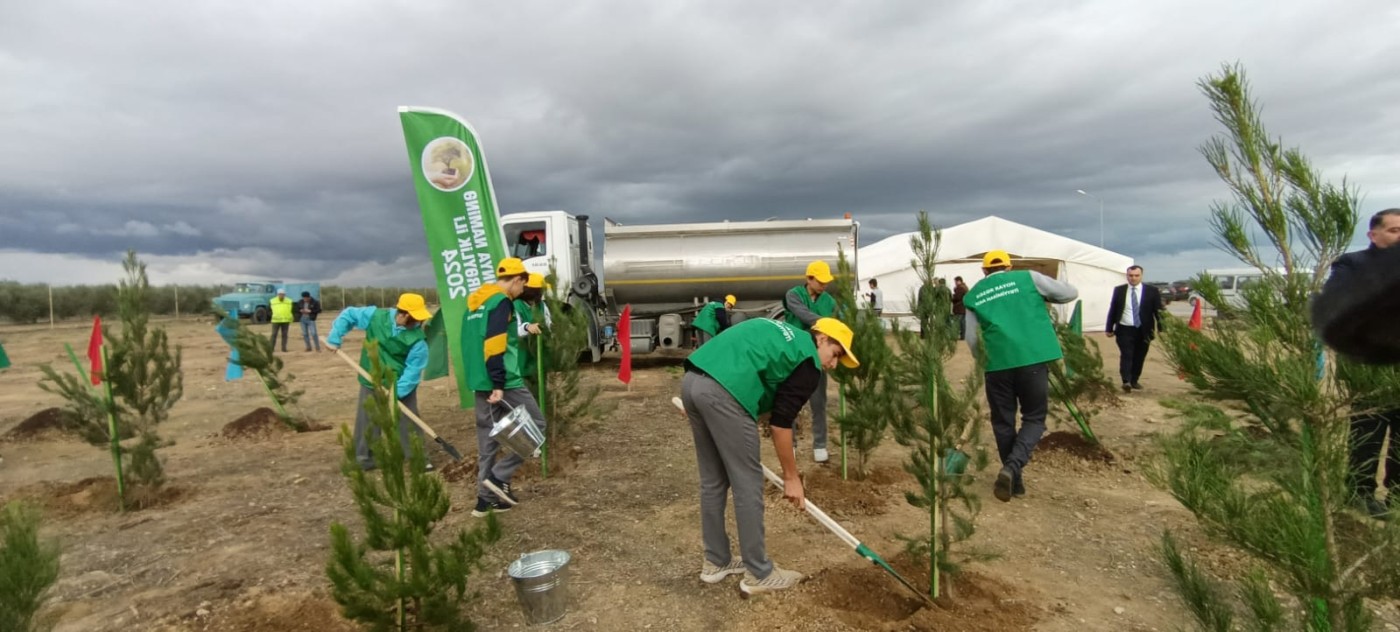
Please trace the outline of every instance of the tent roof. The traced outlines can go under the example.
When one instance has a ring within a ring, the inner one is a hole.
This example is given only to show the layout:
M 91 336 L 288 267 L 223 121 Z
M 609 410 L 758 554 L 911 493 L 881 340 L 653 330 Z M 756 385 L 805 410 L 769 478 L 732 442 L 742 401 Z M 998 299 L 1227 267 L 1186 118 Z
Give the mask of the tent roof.
M 1120 272 L 1133 264 L 1132 258 L 1089 244 L 994 216 L 984 218 L 942 229 L 942 237 L 939 250 L 938 262 L 980 261 L 980 257 L 989 250 L 998 249 L 1005 250 L 1017 259 L 1048 259 L 1069 261 Z M 890 237 L 860 249 L 861 276 L 872 277 L 909 267 L 910 252 L 909 239 L 917 233 L 911 231 Z

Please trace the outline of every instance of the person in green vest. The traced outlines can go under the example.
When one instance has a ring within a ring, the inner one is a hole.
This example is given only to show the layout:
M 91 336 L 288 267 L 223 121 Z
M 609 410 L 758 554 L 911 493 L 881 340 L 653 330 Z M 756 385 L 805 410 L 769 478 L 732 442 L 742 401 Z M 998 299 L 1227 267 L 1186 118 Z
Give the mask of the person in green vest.
M 520 361 L 519 372 L 533 393 L 537 393 L 537 376 L 539 364 L 535 336 L 541 335 L 543 328 L 552 325 L 552 320 L 547 310 L 540 306 L 546 284 L 544 276 L 536 273 L 529 273 L 524 292 L 513 302 L 517 323 L 517 334 L 521 352 L 518 356 Z M 537 323 L 535 312 L 538 307 L 544 323 Z
M 1062 351 L 1045 303 L 1069 303 L 1078 297 L 1077 288 L 1037 272 L 1012 270 L 1011 256 L 1001 249 L 985 253 L 983 261 L 984 278 L 970 288 L 964 298 L 967 340 L 974 357 L 978 355 L 979 344 L 985 351 L 985 391 L 990 410 L 992 427 L 1002 465 L 994 484 L 994 496 L 1006 503 L 1014 496 L 1025 496 L 1022 472 L 1044 432 L 1048 409 L 1049 363 L 1061 359 Z M 1021 426 L 1017 429 L 1016 418 L 1018 404 L 1021 412 Z
M 825 292 L 827 286 L 834 278 L 827 262 L 816 260 L 807 265 L 805 282 L 789 290 L 784 297 L 785 322 L 806 332 L 820 319 L 834 316 L 836 308 L 835 299 Z M 827 376 L 822 372 L 817 388 L 813 392 L 811 400 L 813 439 L 813 460 L 818 463 L 826 463 L 829 459 L 827 444 Z
M 772 442 L 781 466 L 785 498 L 800 510 L 804 505 L 804 489 L 798 473 L 791 429 L 800 410 L 818 387 L 823 374 L 841 364 L 851 369 L 860 365 L 851 348 L 853 334 L 850 328 L 835 318 L 819 318 L 808 330 L 770 319 L 745 320 L 724 331 L 686 360 L 681 397 L 695 443 L 700 482 L 700 510 L 704 555 L 700 577 L 704 583 L 718 583 L 730 575 L 744 573 L 739 586 L 744 596 L 794 587 L 803 577 L 800 572 L 778 568 L 766 555 L 764 523 L 764 484 L 757 423 L 761 415 L 769 415 Z M 741 556 L 733 557 L 725 525 L 726 503 L 732 491 Z
M 525 291 L 529 276 L 519 258 L 503 258 L 497 265 L 495 282 L 483 285 L 467 297 L 468 314 L 462 324 L 461 348 L 468 385 L 475 393 L 475 410 L 478 450 L 477 504 L 471 515 L 482 518 L 492 511 L 505 512 L 520 502 L 511 489 L 511 479 L 523 462 L 523 458 L 511 452 L 502 454 L 500 444 L 489 436 L 497 417 L 502 417 L 515 407 L 524 407 L 543 431 L 546 422 L 537 402 L 525 385 L 521 372 L 518 319 L 513 302 Z
M 276 296 L 270 300 L 272 332 L 272 348 L 276 350 L 279 331 L 281 336 L 281 352 L 286 352 L 290 325 L 293 321 L 293 310 L 294 302 L 287 297 L 285 288 L 279 287 L 276 292 Z
M 732 294 L 726 296 L 723 303 L 712 301 L 705 304 L 697 313 L 691 324 L 699 333 L 699 339 L 697 347 L 704 344 L 730 326 L 729 310 L 737 304 L 737 298 Z
M 417 389 L 428 360 L 428 347 L 422 326 L 432 318 L 423 297 L 414 293 L 403 293 L 393 308 L 379 308 L 375 306 L 349 307 L 339 312 L 325 340 L 332 351 L 339 348 L 345 335 L 355 329 L 365 330 L 365 343 L 374 341 L 378 344 L 380 361 L 396 375 L 394 383 L 384 383 L 383 387 L 393 386 L 395 397 L 414 413 L 418 412 Z M 363 377 L 359 377 L 360 388 L 353 438 L 357 460 L 365 471 L 376 468 L 369 445 L 379 431 L 370 421 L 365 406 L 365 400 L 373 394 L 371 383 Z M 410 448 L 409 431 L 419 431 L 407 417 L 399 417 L 399 433 L 405 459 L 409 458 Z M 371 366 L 367 344 L 361 349 L 360 366 L 368 372 Z

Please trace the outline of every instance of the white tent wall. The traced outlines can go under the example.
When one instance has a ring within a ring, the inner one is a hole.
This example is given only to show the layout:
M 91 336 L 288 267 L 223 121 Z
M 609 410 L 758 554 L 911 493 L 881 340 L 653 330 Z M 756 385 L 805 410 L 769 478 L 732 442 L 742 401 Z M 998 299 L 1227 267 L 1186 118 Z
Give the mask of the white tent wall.
M 981 256 L 989 250 L 999 249 L 1008 251 L 1023 270 L 1031 265 L 1075 286 L 1083 303 L 1084 331 L 1102 332 L 1113 288 L 1125 282 L 1124 271 L 1134 263 L 1130 257 L 1041 230 L 992 216 L 943 229 L 935 275 L 946 279 L 951 289 L 954 276 L 962 276 L 969 287 L 982 279 Z M 859 287 L 865 289 L 870 278 L 875 278 L 884 294 L 884 312 L 887 317 L 906 316 L 911 313 L 910 302 L 919 285 L 916 273 L 910 266 L 913 256 L 908 240 L 916 234 L 911 232 L 894 236 L 860 249 L 859 256 L 861 277 Z M 1060 308 L 1062 318 L 1068 318 L 1073 303 Z M 902 324 L 913 327 L 912 319 L 901 318 Z

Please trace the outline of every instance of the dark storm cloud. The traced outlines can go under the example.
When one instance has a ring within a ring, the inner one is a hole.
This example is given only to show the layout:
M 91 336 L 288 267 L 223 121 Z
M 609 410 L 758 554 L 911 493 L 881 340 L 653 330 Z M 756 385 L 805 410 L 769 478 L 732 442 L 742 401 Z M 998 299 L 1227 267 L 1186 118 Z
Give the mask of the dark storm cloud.
M 1380 0 L 1331 6 L 1305 2 L 997 3 L 502 3 L 326 4 L 148 3 L 138 9 L 83 3 L 29 3 L 0 10 L 0 85 L 18 87 L 0 94 L 0 250 L 107 260 L 133 246 L 184 276 L 214 274 L 427 283 L 426 256 L 395 105 L 431 105 L 459 112 L 481 132 L 503 211 L 563 209 L 629 223 L 853 216 L 862 221 L 865 243 L 910 229 L 919 210 L 946 226 L 993 214 L 1097 244 L 1102 199 L 1106 245 L 1175 276 L 1229 261 L 1211 251 L 1206 219 L 1210 202 L 1228 196 L 1195 149 L 1219 129 L 1194 83 L 1226 62 L 1240 61 L 1249 72 L 1272 132 L 1305 149 L 1330 179 L 1348 176 L 1367 193 L 1363 212 L 1397 204 L 1400 187 L 1393 165 L 1400 134 L 1391 105 L 1400 95 L 1400 77 L 1395 74 L 1397 9 Z

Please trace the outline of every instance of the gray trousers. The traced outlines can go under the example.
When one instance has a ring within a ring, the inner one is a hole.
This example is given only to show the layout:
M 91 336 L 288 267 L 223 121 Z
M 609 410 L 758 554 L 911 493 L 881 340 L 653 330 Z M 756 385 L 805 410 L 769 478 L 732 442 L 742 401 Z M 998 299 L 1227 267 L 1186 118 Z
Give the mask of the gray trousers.
M 474 408 L 476 419 L 476 431 L 478 450 L 477 496 L 492 502 L 500 501 L 496 494 L 484 486 L 484 482 L 488 476 L 501 483 L 509 483 L 515 473 L 524 462 L 523 458 L 508 450 L 503 450 L 498 442 L 489 436 L 495 421 L 509 414 L 506 405 L 513 407 L 524 406 L 542 431 L 546 428 L 544 416 L 531 392 L 526 388 L 504 389 L 502 402 L 493 405 L 487 402 L 490 392 L 475 392 Z
M 700 484 L 700 515 L 705 559 L 721 568 L 731 562 L 730 540 L 725 528 L 725 513 L 728 496 L 732 490 L 741 554 L 746 569 L 759 579 L 767 578 L 774 566 L 765 551 L 763 486 L 765 482 L 760 459 L 759 436 L 756 423 L 727 390 L 710 377 L 687 372 L 682 381 L 682 398 L 695 442 Z
M 353 435 L 357 461 L 363 469 L 376 467 L 369 444 L 379 437 L 379 428 L 370 422 L 365 406 L 366 399 L 372 396 L 373 390 L 360 383 L 356 420 Z M 409 458 L 412 450 L 409 436 L 410 428 L 414 432 L 421 433 L 414 423 L 405 416 L 399 415 L 399 434 L 405 461 Z M 399 399 L 403 404 L 416 414 L 418 413 L 416 390 Z
M 817 388 L 813 393 L 809 401 L 812 415 L 813 449 L 823 449 L 827 447 L 828 437 L 827 410 L 827 395 L 828 377 L 826 372 L 822 370 Z

